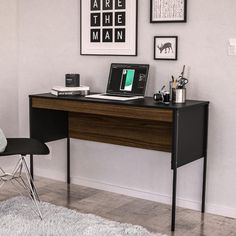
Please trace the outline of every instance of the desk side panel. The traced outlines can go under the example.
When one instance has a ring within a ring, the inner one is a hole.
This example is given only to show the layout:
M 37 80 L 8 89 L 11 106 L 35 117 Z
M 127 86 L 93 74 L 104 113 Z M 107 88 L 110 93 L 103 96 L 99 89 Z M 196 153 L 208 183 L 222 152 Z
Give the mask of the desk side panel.
M 37 139 L 43 142 L 47 142 L 65 138 L 68 137 L 68 113 L 63 111 L 51 110 L 38 108 L 34 108 L 30 105 L 30 137 L 33 138 Z
M 176 132 L 176 149 L 175 158 L 171 158 L 177 162 L 177 167 L 179 167 L 201 158 L 204 157 L 206 150 L 205 139 L 207 126 L 206 121 L 207 112 L 206 106 L 202 106 L 192 107 L 187 109 L 183 109 L 179 111 L 175 111 L 177 112 L 176 120 L 177 119 L 176 125 L 177 125 L 178 132 Z M 172 165 L 173 168 L 173 162 Z
M 162 151 L 169 152 L 171 151 L 172 123 L 170 122 L 161 122 L 146 120 L 127 118 L 108 116 L 89 114 L 77 113 L 69 112 L 69 136 L 73 138 L 95 141 L 128 146 Z

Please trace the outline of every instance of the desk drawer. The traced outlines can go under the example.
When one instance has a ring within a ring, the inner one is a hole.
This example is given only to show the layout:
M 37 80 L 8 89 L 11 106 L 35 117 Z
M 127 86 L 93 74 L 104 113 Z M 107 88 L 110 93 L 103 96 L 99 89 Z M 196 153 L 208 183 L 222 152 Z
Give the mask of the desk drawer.
M 156 121 L 119 117 L 99 115 L 89 114 L 75 113 L 69 112 L 69 136 L 73 138 L 95 141 L 108 143 L 128 146 L 142 148 L 147 149 L 158 150 L 167 152 L 171 152 L 172 128 L 172 123 Z
M 172 110 L 167 109 L 155 108 L 151 108 L 131 106 L 125 105 L 107 104 L 95 102 L 91 102 L 75 101 L 53 99 L 37 98 L 32 98 L 32 108 L 39 108 L 59 110 L 73 112 L 84 113 L 86 114 L 105 115 L 116 117 L 120 117 L 150 120 L 157 121 L 172 122 L 173 117 Z

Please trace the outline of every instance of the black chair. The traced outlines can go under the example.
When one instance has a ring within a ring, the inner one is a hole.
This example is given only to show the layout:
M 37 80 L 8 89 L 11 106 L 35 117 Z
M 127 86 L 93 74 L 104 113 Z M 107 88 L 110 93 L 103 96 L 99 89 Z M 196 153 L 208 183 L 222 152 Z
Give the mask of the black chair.
M 10 181 L 20 192 L 19 187 L 23 187 L 26 191 L 34 204 L 36 208 L 35 212 L 37 213 L 42 220 L 42 215 L 39 208 L 38 203 L 40 200 L 37 192 L 31 175 L 26 163 L 25 158 L 26 155 L 45 155 L 49 154 L 49 150 L 47 146 L 43 143 L 42 143 L 37 140 L 29 138 L 7 138 L 7 145 L 5 151 L 0 153 L 0 156 L 6 156 L 19 155 L 19 159 L 12 173 L 6 173 L 0 166 L 0 189 L 6 182 Z M 22 170 L 25 169 L 25 175 L 27 180 L 26 182 L 22 176 Z

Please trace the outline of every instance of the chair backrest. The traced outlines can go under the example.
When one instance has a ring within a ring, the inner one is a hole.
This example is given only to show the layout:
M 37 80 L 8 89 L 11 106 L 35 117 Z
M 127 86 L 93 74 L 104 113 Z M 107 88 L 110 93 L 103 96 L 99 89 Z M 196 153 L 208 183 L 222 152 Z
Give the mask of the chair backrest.
M 7 140 L 2 130 L 0 128 L 0 153 L 5 151 L 5 149 L 7 145 Z

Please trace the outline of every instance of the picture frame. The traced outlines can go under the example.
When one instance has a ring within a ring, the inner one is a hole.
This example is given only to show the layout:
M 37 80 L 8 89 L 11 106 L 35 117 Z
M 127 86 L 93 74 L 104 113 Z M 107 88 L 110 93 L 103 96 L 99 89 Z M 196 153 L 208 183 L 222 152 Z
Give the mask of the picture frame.
M 150 23 L 176 23 L 187 22 L 187 0 L 150 0 Z
M 154 60 L 177 60 L 178 54 L 178 36 L 155 36 L 154 39 Z
M 138 0 L 80 0 L 80 54 L 83 55 L 124 56 L 137 56 L 137 30 Z

